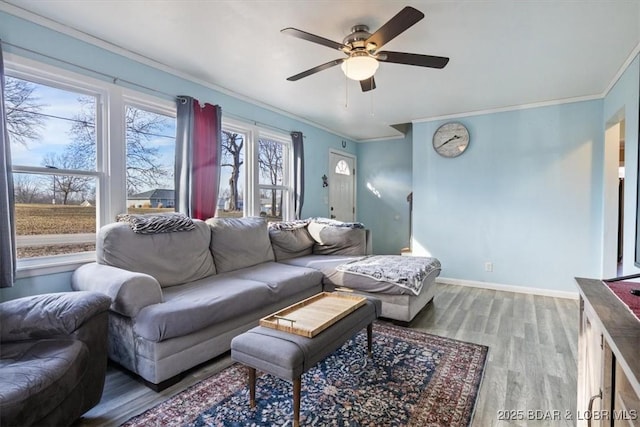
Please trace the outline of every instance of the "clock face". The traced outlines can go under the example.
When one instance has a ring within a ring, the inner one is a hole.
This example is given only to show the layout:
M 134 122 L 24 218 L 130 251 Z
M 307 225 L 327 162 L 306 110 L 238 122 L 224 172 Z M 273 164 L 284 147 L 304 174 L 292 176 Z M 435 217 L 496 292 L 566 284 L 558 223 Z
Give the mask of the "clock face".
M 452 122 L 441 125 L 435 132 L 433 138 L 433 146 L 435 151 L 442 156 L 451 158 L 461 155 L 467 148 L 470 140 L 469 133 L 465 126 L 463 124 L 456 122 Z

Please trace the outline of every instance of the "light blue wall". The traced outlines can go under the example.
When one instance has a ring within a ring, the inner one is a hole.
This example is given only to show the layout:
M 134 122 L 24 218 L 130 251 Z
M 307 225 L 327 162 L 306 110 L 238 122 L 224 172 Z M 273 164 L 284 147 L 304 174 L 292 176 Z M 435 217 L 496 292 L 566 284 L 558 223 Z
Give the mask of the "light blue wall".
M 359 143 L 357 152 L 358 158 L 357 184 L 358 192 L 357 202 L 358 210 L 358 221 L 364 223 L 372 232 L 374 254 L 399 254 L 402 248 L 409 246 L 409 204 L 406 199 L 408 194 L 412 191 L 412 135 L 409 131 L 404 139 Z M 379 192 L 379 198 L 372 190 Z M 372 189 L 368 188 L 369 183 Z
M 636 226 L 637 193 L 638 155 L 638 130 L 640 82 L 640 71 L 639 58 L 636 57 L 606 96 L 604 100 L 604 107 L 603 120 L 605 128 L 610 124 L 624 118 L 625 122 L 625 192 L 624 197 L 625 205 L 624 210 L 623 275 L 628 275 L 640 272 L 634 265 Z
M 414 214 L 414 249 L 419 248 L 441 260 L 443 267 L 441 277 L 571 292 L 576 291 L 573 276 L 598 276 L 600 266 L 601 226 L 601 198 L 603 115 L 603 100 L 598 100 L 468 117 L 459 119 L 469 130 L 472 139 L 468 150 L 458 158 L 448 159 L 437 156 L 432 147 L 432 134 L 442 122 L 414 123 L 413 158 Z M 485 262 L 493 262 L 493 272 L 485 272 Z
M 12 288 L 0 288 L 0 301 L 5 301 L 31 295 L 58 292 L 70 291 L 70 284 L 71 272 L 63 272 L 54 274 L 37 276 L 28 278 L 18 279 Z
M 66 35 L 35 24 L 0 11 L 0 38 L 4 42 L 16 45 L 52 57 L 48 58 L 27 53 L 9 46 L 4 47 L 5 52 L 27 57 L 99 79 L 106 78 L 59 61 L 63 61 L 82 67 L 98 71 L 172 95 L 188 95 L 205 102 L 222 105 L 224 118 L 225 113 L 288 131 L 298 130 L 304 133 L 304 148 L 307 161 L 305 165 L 305 202 L 303 208 L 303 217 L 320 216 L 328 216 L 327 191 L 323 189 L 321 177 L 328 173 L 329 149 L 333 148 L 350 153 L 355 155 L 357 148 L 354 142 L 292 118 L 225 94 L 171 74 L 137 62 Z M 57 274 L 44 277 L 19 279 L 12 290 L 0 290 L 0 300 L 9 299 L 15 295 L 39 293 L 45 292 L 49 289 L 58 291 L 69 287 L 69 274 Z

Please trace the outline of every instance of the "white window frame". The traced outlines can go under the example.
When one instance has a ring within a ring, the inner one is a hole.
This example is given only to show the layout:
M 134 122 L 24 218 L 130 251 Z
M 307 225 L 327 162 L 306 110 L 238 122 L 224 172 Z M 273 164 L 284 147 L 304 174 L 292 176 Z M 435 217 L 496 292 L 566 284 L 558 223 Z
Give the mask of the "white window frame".
M 292 180 L 293 154 L 292 145 L 289 135 L 262 127 L 254 123 L 246 122 L 232 118 L 225 117 L 223 111 L 222 124 L 222 129 L 244 134 L 246 138 L 244 147 L 245 151 L 244 160 L 244 201 L 243 216 L 260 216 L 260 188 L 272 188 L 281 189 L 287 193 L 283 198 L 282 215 L 283 221 L 294 219 L 293 206 L 293 184 Z M 284 143 L 285 154 L 285 162 L 283 166 L 283 186 L 259 185 L 259 167 L 258 158 L 260 137 Z
M 18 165 L 12 168 L 12 172 L 51 175 L 68 175 L 89 176 L 96 178 L 96 232 L 101 227 L 114 221 L 117 214 L 126 212 L 126 152 L 125 105 L 130 105 L 174 117 L 178 114 L 174 101 L 125 88 L 118 85 L 9 53 L 4 54 L 5 75 L 27 80 L 53 87 L 99 97 L 96 109 L 96 169 L 92 171 L 80 171 Z M 95 260 L 95 252 L 83 252 L 79 253 L 40 257 L 17 260 L 17 278 L 33 277 L 49 274 L 72 271 L 81 265 Z
M 283 222 L 293 219 L 292 209 L 293 203 L 292 167 L 293 163 L 293 154 L 291 138 L 281 133 L 275 133 L 271 131 L 261 130 L 255 142 L 255 185 L 256 191 L 254 192 L 257 199 L 257 209 L 260 210 L 260 190 L 265 189 L 270 189 L 281 190 L 283 193 L 283 205 L 281 208 Z M 259 184 L 259 140 L 266 139 L 283 144 L 283 181 L 282 185 Z

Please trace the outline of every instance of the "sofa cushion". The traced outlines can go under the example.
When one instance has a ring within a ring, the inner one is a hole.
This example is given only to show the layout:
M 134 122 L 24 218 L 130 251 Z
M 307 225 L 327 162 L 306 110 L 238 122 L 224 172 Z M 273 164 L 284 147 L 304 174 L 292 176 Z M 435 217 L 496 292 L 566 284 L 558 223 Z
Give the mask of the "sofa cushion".
M 274 256 L 265 219 L 258 217 L 246 217 L 244 218 L 212 218 L 205 220 L 211 230 L 211 240 L 210 247 L 218 274 L 274 260 Z
M 298 228 L 286 229 L 269 228 L 269 235 L 273 249 L 274 254 L 276 261 L 280 261 L 288 259 L 312 254 L 313 250 L 313 246 L 315 242 L 307 230 L 306 226 L 296 227 Z
M 313 253 L 321 255 L 364 255 L 367 251 L 367 237 L 365 228 L 355 228 L 338 226 L 323 222 L 312 220 L 307 227 L 309 233 L 316 243 L 313 248 Z
M 267 265 L 212 276 L 188 284 L 168 288 L 163 291 L 165 302 L 148 306 L 140 310 L 135 319 L 134 332 L 149 341 L 159 342 L 171 338 L 183 336 L 221 322 L 238 317 L 284 299 L 289 296 L 317 286 L 321 292 L 320 281 L 321 277 L 311 270 L 271 263 Z M 267 282 L 249 279 L 248 277 L 258 277 L 265 274 L 271 274 L 281 278 Z M 245 273 L 247 278 L 241 276 L 240 272 Z
M 209 247 L 211 237 L 210 228 L 202 221 L 193 219 L 195 230 L 168 233 L 150 234 L 138 234 L 133 232 L 127 223 L 112 223 L 101 228 L 98 234 L 96 249 L 98 263 L 147 274 L 155 278 L 162 287 L 173 286 L 200 279 L 216 273 L 212 256 Z
M 345 286 L 344 279 L 345 274 L 336 270 L 339 265 L 362 258 L 362 256 L 334 255 L 310 255 L 302 257 L 293 258 L 282 261 L 283 264 L 293 266 L 310 268 L 320 271 L 323 276 L 322 281 L 325 291 L 333 291 L 336 287 Z
M 228 273 L 229 277 L 239 278 L 259 281 L 265 283 L 273 294 L 277 296 L 277 299 L 284 299 L 296 294 L 303 290 L 322 285 L 323 276 L 321 272 L 315 269 L 272 262 L 268 262 Z

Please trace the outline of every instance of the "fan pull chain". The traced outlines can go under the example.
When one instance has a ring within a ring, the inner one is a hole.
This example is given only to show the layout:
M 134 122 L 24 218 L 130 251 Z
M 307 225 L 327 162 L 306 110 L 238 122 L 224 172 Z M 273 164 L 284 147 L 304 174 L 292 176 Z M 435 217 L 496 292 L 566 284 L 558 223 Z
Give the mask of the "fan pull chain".
M 344 108 L 347 109 L 348 109 L 348 86 L 349 82 L 347 77 L 345 73 L 345 103 Z M 347 66 L 348 68 L 348 63 Z
M 371 117 L 375 117 L 374 104 L 374 95 L 373 91 L 374 90 L 370 91 L 370 113 Z

